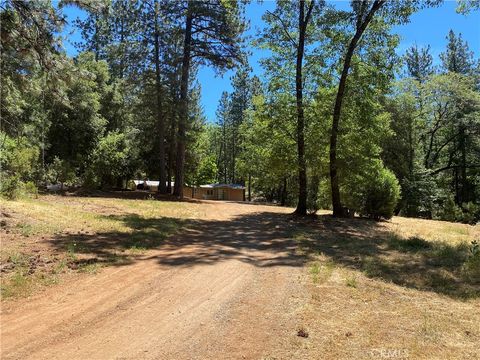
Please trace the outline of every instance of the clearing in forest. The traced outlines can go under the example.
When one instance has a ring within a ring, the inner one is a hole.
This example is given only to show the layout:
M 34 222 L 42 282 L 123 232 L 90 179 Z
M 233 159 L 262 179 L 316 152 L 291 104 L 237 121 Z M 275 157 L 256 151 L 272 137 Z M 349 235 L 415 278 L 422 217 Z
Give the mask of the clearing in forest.
M 376 222 L 360 219 L 334 219 L 324 213 L 303 220 L 290 215 L 293 209 L 270 206 L 208 201 L 188 202 L 61 196 L 41 196 L 35 199 L 2 202 L 2 266 L 1 359 L 47 358 L 94 359 L 118 358 L 135 359 L 273 358 L 277 359 L 298 358 L 365 359 L 389 356 L 399 358 L 480 358 L 480 283 L 464 271 L 471 242 L 480 236 L 480 227 L 452 223 L 395 217 L 389 222 Z

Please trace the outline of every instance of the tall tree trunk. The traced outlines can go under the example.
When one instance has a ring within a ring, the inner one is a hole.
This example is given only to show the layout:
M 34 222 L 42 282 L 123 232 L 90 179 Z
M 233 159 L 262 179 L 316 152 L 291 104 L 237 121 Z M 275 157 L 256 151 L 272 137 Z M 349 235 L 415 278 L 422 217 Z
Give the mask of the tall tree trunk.
M 338 175 L 337 171 L 338 167 L 337 160 L 337 139 L 342 106 L 348 74 L 351 65 L 351 61 L 355 50 L 362 35 L 375 14 L 385 2 L 385 0 L 376 0 L 364 18 L 362 13 L 358 16 L 355 33 L 349 44 L 345 58 L 343 63 L 343 67 L 337 92 L 334 108 L 330 142 L 330 149 L 329 153 L 330 163 L 330 174 L 332 198 L 333 214 L 334 217 L 342 217 L 347 216 L 343 208 L 341 201 Z
M 174 164 L 174 160 L 175 156 L 174 147 L 175 142 L 174 139 L 174 133 L 173 136 L 169 136 L 170 141 L 169 142 L 168 160 L 167 165 L 167 193 L 170 194 L 172 193 L 172 180 Z
M 248 201 L 251 202 L 251 175 L 249 172 L 248 179 Z
M 466 140 L 465 127 L 463 124 L 460 126 L 459 141 L 461 155 L 460 168 L 460 187 L 461 185 L 459 204 L 465 203 L 469 201 L 468 183 L 467 176 L 467 167 L 466 152 L 467 154 L 466 147 Z
M 299 0 L 299 34 L 297 47 L 296 70 L 296 97 L 297 119 L 297 156 L 298 176 L 299 190 L 298 201 L 295 213 L 299 215 L 307 215 L 307 177 L 306 172 L 305 149 L 304 129 L 305 127 L 304 118 L 303 95 L 303 85 L 302 72 L 305 40 L 306 26 L 309 18 L 305 19 L 305 0 Z M 310 6 L 313 7 L 313 0 Z
M 285 206 L 286 202 L 287 192 L 287 177 L 284 177 L 283 180 L 283 185 L 281 197 L 281 206 Z
M 224 177 L 224 182 L 226 185 L 227 181 L 227 150 L 226 152 L 227 146 L 226 132 L 226 128 L 225 119 L 223 122 L 223 159 Z
M 160 30 L 159 21 L 160 9 L 158 0 L 156 0 L 154 12 L 155 20 L 154 47 L 155 63 L 156 100 L 157 130 L 157 134 L 159 138 L 159 150 L 158 154 L 159 158 L 159 181 L 158 192 L 164 195 L 167 191 L 166 182 L 165 149 L 165 125 L 162 110 L 162 96 L 160 62 Z
M 175 174 L 174 195 L 181 200 L 183 197 L 184 171 L 185 154 L 186 132 L 186 128 L 189 114 L 188 103 L 189 77 L 191 54 L 192 26 L 193 15 L 191 9 L 191 2 L 189 2 L 187 11 L 183 53 L 182 66 L 180 99 L 181 105 L 181 111 L 178 122 L 177 145 L 177 153 Z
M 235 173 L 236 153 L 236 139 L 235 122 L 233 122 L 232 131 L 232 169 L 231 179 L 231 183 L 235 183 Z

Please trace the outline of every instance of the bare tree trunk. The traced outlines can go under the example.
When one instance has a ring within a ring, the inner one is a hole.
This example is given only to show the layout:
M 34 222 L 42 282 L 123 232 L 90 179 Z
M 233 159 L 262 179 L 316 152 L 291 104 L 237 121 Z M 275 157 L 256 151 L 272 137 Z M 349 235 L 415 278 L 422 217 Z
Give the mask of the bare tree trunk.
M 248 179 L 248 201 L 251 202 L 251 175 L 249 172 Z
M 231 179 L 231 183 L 235 183 L 235 172 L 236 152 L 236 137 L 235 126 L 235 122 L 233 122 L 232 131 L 232 169 L 231 167 L 232 172 Z
M 360 39 L 375 13 L 384 4 L 385 0 L 376 0 L 364 18 L 363 13 L 358 15 L 356 30 L 355 34 L 351 40 L 345 56 L 344 62 L 335 102 L 330 141 L 330 150 L 329 154 L 330 162 L 330 172 L 332 199 L 333 211 L 333 216 L 338 217 L 342 217 L 347 216 L 343 208 L 341 201 L 338 175 L 337 170 L 338 166 L 337 161 L 337 139 L 342 106 L 348 74 L 350 68 L 352 57 Z M 364 0 L 364 4 L 363 9 L 365 9 L 367 2 Z
M 227 146 L 226 131 L 226 127 L 225 120 L 223 120 L 223 141 L 222 139 L 223 145 L 223 156 L 224 178 L 224 182 L 226 185 L 227 181 L 227 150 L 226 152 Z
M 283 185 L 281 197 L 281 206 L 285 206 L 286 202 L 287 192 L 287 177 L 284 177 L 283 181 Z
M 155 58 L 156 104 L 157 126 L 157 133 L 160 141 L 159 148 L 159 181 L 158 192 L 164 195 L 167 191 L 166 184 L 165 149 L 165 125 L 162 112 L 161 83 L 160 60 L 160 39 L 159 16 L 160 9 L 158 0 L 155 3 L 154 15 L 155 19 L 154 48 Z
M 466 137 L 464 124 L 460 126 L 459 141 L 461 155 L 460 174 L 460 182 L 461 188 L 460 193 L 459 206 L 463 203 L 467 203 L 469 200 L 468 184 L 467 175 L 466 143 Z
M 192 23 L 193 18 L 191 8 L 191 4 L 189 1 L 187 12 L 182 65 L 181 86 L 180 96 L 181 110 L 178 123 L 177 144 L 177 153 L 175 174 L 174 195 L 181 200 L 183 197 L 184 172 L 186 132 L 186 128 L 189 114 L 188 103 L 189 75 L 191 55 Z
M 170 138 L 169 145 L 168 157 L 167 174 L 167 193 L 170 194 L 172 193 L 172 179 L 174 164 L 174 156 L 175 158 L 174 147 L 175 142 L 174 139 L 174 133 L 168 138 Z M 172 129 L 172 132 L 174 132 L 174 129 Z
M 297 158 L 298 174 L 299 190 L 298 201 L 295 213 L 299 215 L 307 215 L 307 180 L 305 154 L 305 143 L 304 132 L 305 126 L 304 115 L 303 92 L 303 83 L 302 72 L 304 52 L 306 28 L 314 5 L 314 0 L 311 1 L 306 18 L 305 15 L 305 0 L 299 0 L 299 34 L 297 48 L 296 71 L 296 97 L 297 119 Z

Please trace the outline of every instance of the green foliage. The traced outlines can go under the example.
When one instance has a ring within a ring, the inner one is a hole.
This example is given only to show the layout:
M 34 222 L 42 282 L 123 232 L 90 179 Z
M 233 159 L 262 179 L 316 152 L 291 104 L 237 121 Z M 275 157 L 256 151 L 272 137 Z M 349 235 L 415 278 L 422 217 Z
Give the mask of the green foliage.
M 319 198 L 319 194 L 320 178 L 318 175 L 312 175 L 314 176 L 310 176 L 310 180 L 307 185 L 308 189 L 307 196 L 307 209 L 308 213 L 313 214 L 315 214 L 321 207 Z
M 38 165 L 39 151 L 38 147 L 32 146 L 25 137 L 14 139 L 0 131 L 0 194 L 11 199 L 19 197 L 29 194 L 36 194 L 37 190 L 33 181 L 36 180 L 39 172 Z
M 74 185 L 77 179 L 76 175 L 75 170 L 68 161 L 55 157 L 52 162 L 48 167 L 46 176 L 48 181 L 53 184 L 58 184 L 70 186 Z
M 47 161 L 52 162 L 55 156 L 66 161 L 79 172 L 84 172 L 88 159 L 104 132 L 107 121 L 100 113 L 102 98 L 108 89 L 107 84 L 109 77 L 107 65 L 103 60 L 97 62 L 92 53 L 81 53 L 76 60 L 76 68 L 70 70 L 77 75 L 71 79 L 66 93 L 67 101 L 63 103 L 52 103 L 51 114 L 55 119 L 49 128 L 48 138 L 50 143 L 49 150 L 47 154 Z
M 437 215 L 439 219 L 453 222 L 458 220 L 461 219 L 462 215 L 462 210 L 455 202 L 453 196 L 449 196 L 442 205 L 441 210 Z
M 472 72 L 474 63 L 473 58 L 473 52 L 469 50 L 468 44 L 463 40 L 461 34 L 457 35 L 451 29 L 447 37 L 447 48 L 445 52 L 440 55 L 441 61 L 442 59 L 443 66 L 447 71 L 456 73 L 465 74 L 469 74 Z
M 478 222 L 480 221 L 480 205 L 471 202 L 467 203 L 462 205 L 462 215 L 461 222 L 462 222 L 474 225 Z
M 117 179 L 126 179 L 131 176 L 135 168 L 136 162 L 136 151 L 126 133 L 111 132 L 101 139 L 94 150 L 92 156 L 91 169 L 98 179 L 101 186 L 115 186 Z
M 472 202 L 462 204 L 462 206 L 457 205 L 454 200 L 453 196 L 448 196 L 446 200 L 441 204 L 438 211 L 434 214 L 435 218 L 442 220 L 456 222 L 454 221 L 475 225 L 479 221 L 480 217 L 480 206 Z
M 384 218 L 388 219 L 392 217 L 396 206 L 400 196 L 400 187 L 398 181 L 393 173 L 387 169 L 382 169 L 373 180 L 372 178 L 365 190 L 365 199 L 362 207 L 360 210 L 360 214 L 369 216 L 375 219 Z
M 433 73 L 433 69 L 432 65 L 433 59 L 432 55 L 429 53 L 430 49 L 430 46 L 425 47 L 419 49 L 417 45 L 415 45 L 406 50 L 405 59 L 409 76 L 416 79 L 418 81 L 424 81 L 427 77 Z
M 9 199 L 14 199 L 19 198 L 21 194 L 20 187 L 22 183 L 21 182 L 17 176 L 7 176 L 9 177 L 2 176 L 0 183 L 0 193 L 5 197 Z
M 395 208 L 400 197 L 400 187 L 398 181 L 393 173 L 389 170 L 385 168 L 376 160 L 372 165 L 364 174 L 358 175 L 351 179 L 348 185 L 343 187 L 343 190 L 347 206 L 362 215 L 378 220 L 381 218 L 389 219 L 393 216 Z
M 218 172 L 216 162 L 214 156 L 207 156 L 202 158 L 198 166 L 197 171 L 195 175 L 195 184 L 198 185 L 214 183 Z
M 0 166 L 2 173 L 7 176 L 17 176 L 21 181 L 33 180 L 37 170 L 39 154 L 40 153 L 39 148 L 28 143 L 27 139 L 23 137 L 15 139 L 0 131 Z

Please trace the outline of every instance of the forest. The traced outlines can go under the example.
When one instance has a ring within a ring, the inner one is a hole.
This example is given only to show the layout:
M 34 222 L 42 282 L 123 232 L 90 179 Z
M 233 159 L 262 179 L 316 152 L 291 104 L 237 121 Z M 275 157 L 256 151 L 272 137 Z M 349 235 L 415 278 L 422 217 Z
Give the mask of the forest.
M 441 1 L 397 1 L 375 0 L 352 1 L 347 10 L 321 0 L 277 1 L 274 10 L 263 13 L 264 26 L 253 38 L 244 35 L 250 24 L 245 15 L 246 1 L 85 0 L 39 1 L 1 0 L 1 114 L 0 155 L 2 196 L 13 198 L 45 190 L 46 184 L 60 183 L 85 189 L 124 189 L 130 179 L 159 180 L 159 193 L 183 199 L 183 184 L 198 185 L 216 182 L 242 184 L 247 188 L 247 201 L 259 200 L 296 207 L 296 215 L 312 214 L 321 209 L 331 209 L 335 217 L 348 217 L 356 214 L 376 219 L 399 215 L 476 224 L 480 219 L 480 63 L 461 34 L 452 30 L 444 35 L 447 45 L 436 60 L 429 46 L 411 46 L 402 57 L 396 51 L 400 40 L 392 28 L 407 23 L 414 12 L 440 5 Z M 218 104 L 215 122 L 207 121 L 201 102 L 201 86 L 197 77 L 200 67 L 213 67 L 220 77 L 226 70 L 235 70 L 231 80 L 233 91 L 224 91 Z M 63 46 L 66 7 L 76 7 L 88 15 L 70 24 L 81 32 L 82 40 L 76 44 L 78 54 L 70 57 Z M 264 76 L 253 75 L 246 44 L 269 51 L 262 61 Z M 465 14 L 480 9 L 479 1 L 459 1 L 457 11 Z

